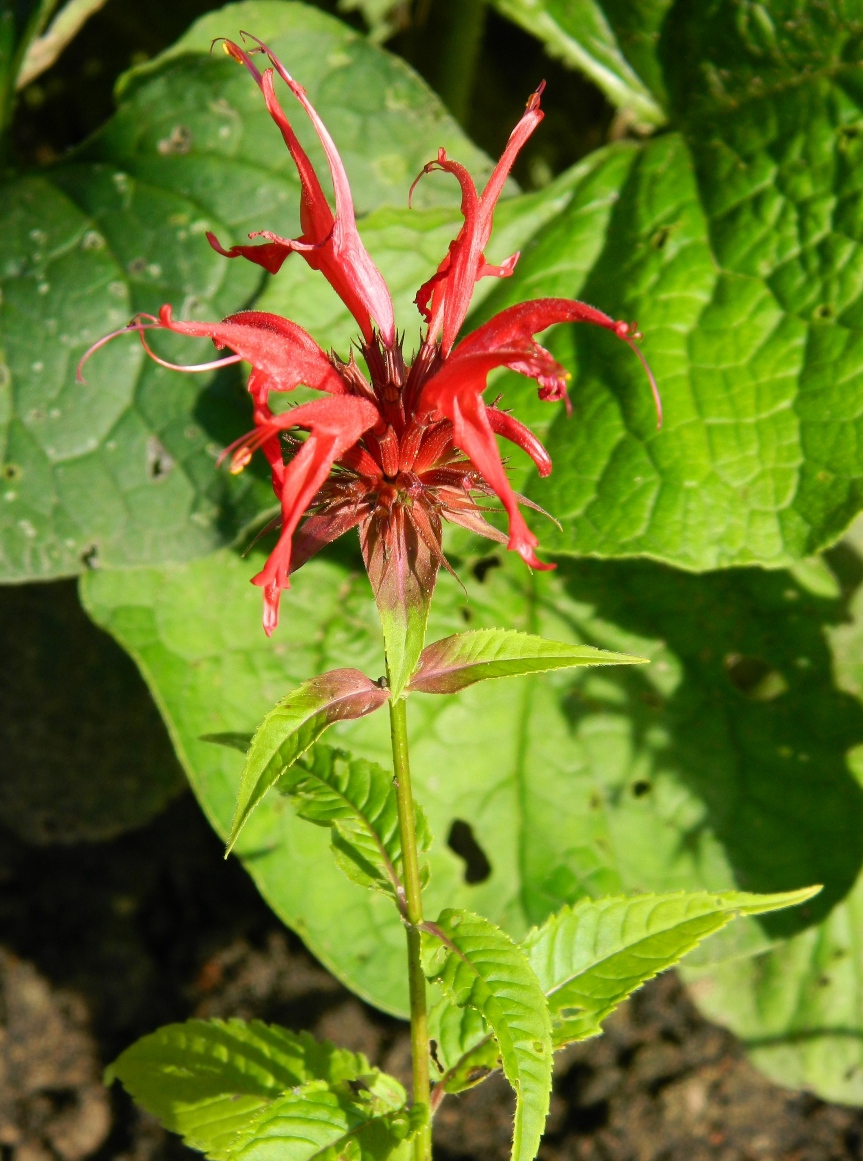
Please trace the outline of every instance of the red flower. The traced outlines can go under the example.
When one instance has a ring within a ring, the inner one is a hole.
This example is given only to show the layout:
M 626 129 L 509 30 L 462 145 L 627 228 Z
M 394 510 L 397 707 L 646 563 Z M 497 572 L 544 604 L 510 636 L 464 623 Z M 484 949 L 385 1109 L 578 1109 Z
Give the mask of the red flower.
M 412 364 L 405 364 L 388 288 L 358 236 L 349 183 L 335 145 L 303 90 L 266 46 L 250 37 L 272 65 L 261 73 L 247 51 L 227 40 L 224 49 L 248 69 L 260 89 L 298 169 L 302 185 L 300 238 L 288 240 L 265 231 L 250 235 L 267 241 L 224 249 L 211 233 L 207 239 L 221 255 L 251 259 L 275 275 L 292 250 L 324 274 L 356 319 L 362 334 L 361 350 L 368 371 L 325 352 L 296 324 L 271 314 L 247 310 L 215 324 L 174 320 L 169 305 L 156 316 L 140 315 L 119 333 L 137 331 L 149 354 L 164 365 L 191 372 L 245 359 L 253 367 L 248 386 L 253 402 L 255 430 L 231 446 L 232 471 L 241 471 L 259 447 L 270 463 L 274 490 L 281 507 L 279 542 L 254 582 L 264 588 L 264 628 L 269 635 L 276 628 L 280 593 L 289 586 L 289 575 L 329 542 L 357 526 L 367 567 L 381 610 L 427 608 L 440 565 L 448 567 L 441 548 L 442 518 L 505 544 L 534 568 L 549 569 L 534 554 L 538 541 L 523 519 L 519 504 L 536 507 L 512 491 L 494 436 L 503 436 L 529 454 L 543 477 L 551 471 L 551 460 L 537 438 L 512 415 L 483 401 L 488 374 L 503 366 L 536 380 L 542 400 L 566 400 L 567 371 L 533 338 L 537 332 L 561 322 L 585 322 L 604 327 L 634 347 L 647 371 L 659 411 L 657 388 L 637 346 L 635 328 L 573 299 L 542 299 L 508 308 L 456 344 L 478 278 L 510 276 L 520 255 L 516 253 L 496 268 L 484 260 L 495 205 L 520 148 L 541 121 L 540 88 L 534 93 L 485 189 L 479 194 L 467 170 L 441 152 L 419 175 L 439 169 L 455 176 L 461 186 L 464 223 L 435 274 L 420 289 L 416 301 L 428 327 Z M 275 70 L 309 115 L 327 156 L 335 197 L 334 214 L 272 86 Z M 152 353 L 144 333 L 152 328 L 208 338 L 234 355 L 195 367 L 175 367 Z M 290 391 L 300 383 L 326 393 L 322 398 L 277 415 L 269 408 L 270 391 Z M 508 538 L 486 520 L 478 500 L 498 496 L 510 518 Z M 95 344 L 86 358 L 114 334 Z M 304 441 L 290 433 L 307 431 Z

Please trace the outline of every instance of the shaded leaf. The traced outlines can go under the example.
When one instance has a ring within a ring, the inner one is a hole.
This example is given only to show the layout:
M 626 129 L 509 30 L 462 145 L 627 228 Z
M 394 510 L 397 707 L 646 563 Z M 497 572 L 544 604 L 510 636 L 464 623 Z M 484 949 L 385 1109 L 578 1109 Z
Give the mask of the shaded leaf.
M 287 695 L 265 716 L 252 739 L 240 782 L 235 812 L 227 847 L 230 852 L 251 813 L 267 791 L 294 762 L 336 721 L 362 717 L 380 708 L 389 699 L 389 692 L 356 669 L 339 669 L 315 677 Z
M 531 1161 L 536 1155 L 548 1111 L 552 1063 L 551 1025 L 543 991 L 523 952 L 506 934 L 482 916 L 446 908 L 436 923 L 423 925 L 423 963 L 427 977 L 439 981 L 445 993 L 459 1007 L 471 1006 L 487 1021 L 497 1040 L 503 1070 L 517 1097 L 512 1152 L 513 1161 Z
M 600 88 L 611 103 L 630 112 L 634 123 L 645 129 L 662 125 L 666 118 L 662 109 L 622 52 L 603 8 L 596 0 L 581 0 L 576 4 L 561 0 L 492 0 L 498 12 L 542 40 L 550 55 L 581 71 Z M 667 8 L 671 0 L 666 0 L 661 9 Z
M 423 649 L 417 669 L 408 686 L 408 691 L 440 694 L 453 693 L 482 680 L 591 665 L 646 663 L 645 659 L 582 646 L 560 643 L 513 630 L 487 629 L 452 635 Z
M 405 1094 L 398 1082 L 372 1068 L 365 1057 L 314 1039 L 308 1032 L 294 1033 L 278 1026 L 232 1019 L 226 1022 L 219 1020 L 194 1020 L 166 1026 L 132 1044 L 106 1071 L 106 1084 L 118 1078 L 135 1099 L 167 1128 L 182 1135 L 187 1144 L 220 1161 L 232 1157 L 254 1137 L 253 1127 L 264 1112 L 278 1106 L 286 1091 L 311 1084 L 313 1093 L 326 1092 L 332 1099 L 321 1103 L 341 1111 L 333 1115 L 362 1120 L 358 1102 L 349 1100 L 348 1081 L 367 1096 L 364 1113 L 397 1112 L 404 1106 Z
M 363 886 L 373 886 L 399 899 L 403 863 L 399 833 L 397 800 L 392 774 L 376 763 L 354 757 L 325 745 L 317 745 L 279 778 L 276 785 L 277 791 L 290 797 L 300 817 L 333 829 L 332 843 L 337 863 L 349 878 Z M 431 845 L 431 835 L 422 807 L 416 806 L 416 836 L 418 853 L 425 853 Z M 429 876 L 426 865 L 420 871 L 425 882 Z
M 207 376 L 181 376 L 150 363 L 133 338 L 123 338 L 98 353 L 86 368 L 86 385 L 75 383 L 75 365 L 90 344 L 137 313 L 172 303 L 176 317 L 219 318 L 248 305 L 262 282 L 259 268 L 215 255 L 203 235 L 210 228 L 228 245 L 258 228 L 289 235 L 298 233 L 299 185 L 292 162 L 251 78 L 223 55 L 210 56 L 211 39 L 252 27 L 295 67 L 342 151 L 360 214 L 385 204 L 404 205 L 414 172 L 443 144 L 481 176 L 490 168 L 423 82 L 399 60 L 367 43 L 343 24 L 311 6 L 251 2 L 205 15 L 170 51 L 120 81 L 118 113 L 74 156 L 42 173 L 12 180 L 0 187 L 4 250 L 0 271 L 0 579 L 11 581 L 75 574 L 87 567 L 188 559 L 230 541 L 273 500 L 262 472 L 233 477 L 214 468 L 219 450 L 251 426 L 251 410 L 235 368 Z M 158 353 L 182 364 L 213 358 L 210 342 L 158 335 Z M 420 205 L 458 205 L 457 188 L 433 183 L 417 191 Z M 321 159 L 311 126 L 297 116 L 296 131 L 316 161 Z

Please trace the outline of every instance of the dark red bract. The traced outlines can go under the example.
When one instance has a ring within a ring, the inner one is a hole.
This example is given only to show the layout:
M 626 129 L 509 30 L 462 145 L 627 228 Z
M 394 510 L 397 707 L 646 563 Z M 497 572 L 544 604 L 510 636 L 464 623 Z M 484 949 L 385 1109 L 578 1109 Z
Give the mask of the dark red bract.
M 506 277 L 516 268 L 517 252 L 499 266 L 488 265 L 483 252 L 491 233 L 494 207 L 519 150 L 542 119 L 539 90 L 533 95 L 485 189 L 479 194 L 467 170 L 441 152 L 422 172 L 439 169 L 456 177 L 461 187 L 464 224 L 435 273 L 418 291 L 417 304 L 427 324 L 418 353 L 407 366 L 396 330 L 390 292 L 359 237 L 346 173 L 332 139 L 300 86 L 265 45 L 249 37 L 272 66 L 261 73 L 248 52 L 229 40 L 224 49 L 248 69 L 261 91 L 297 167 L 302 185 L 300 238 L 286 239 L 262 230 L 263 243 L 224 248 L 211 233 L 207 237 L 219 254 L 249 259 L 275 274 L 292 251 L 324 274 L 358 322 L 367 375 L 352 356 L 348 363 L 325 353 L 301 327 L 276 315 L 249 310 L 215 323 L 174 320 L 168 305 L 157 316 L 145 315 L 97 343 L 85 357 L 117 334 L 136 330 L 150 355 L 169 367 L 150 350 L 144 333 L 153 328 L 209 338 L 234 354 L 218 361 L 177 370 L 195 371 L 245 359 L 253 368 L 247 385 L 253 401 L 255 430 L 230 447 L 232 471 L 241 471 L 259 447 L 268 460 L 280 509 L 280 539 L 254 582 L 264 588 L 264 627 L 269 635 L 277 625 L 280 592 L 289 587 L 289 575 L 334 538 L 357 526 L 369 575 L 379 603 L 387 607 L 415 601 L 417 591 L 430 595 L 444 558 L 441 541 L 443 518 L 505 544 L 534 568 L 551 568 L 535 557 L 536 540 L 518 506 L 530 502 L 512 492 L 495 436 L 510 440 L 530 455 L 543 477 L 551 471 L 551 460 L 536 436 L 510 414 L 482 400 L 490 371 L 503 366 L 536 380 L 542 400 L 567 400 L 567 372 L 533 336 L 557 322 L 586 322 L 606 328 L 633 347 L 646 367 L 659 409 L 655 383 L 635 343 L 636 329 L 574 299 L 541 299 L 508 308 L 457 343 L 476 281 L 485 276 Z M 326 153 L 335 195 L 335 213 L 275 94 L 272 78 L 277 71 L 311 119 Z M 289 391 L 301 384 L 325 393 L 323 397 L 276 415 L 269 406 L 269 393 Z M 510 520 L 508 537 L 484 519 L 482 499 L 499 498 Z

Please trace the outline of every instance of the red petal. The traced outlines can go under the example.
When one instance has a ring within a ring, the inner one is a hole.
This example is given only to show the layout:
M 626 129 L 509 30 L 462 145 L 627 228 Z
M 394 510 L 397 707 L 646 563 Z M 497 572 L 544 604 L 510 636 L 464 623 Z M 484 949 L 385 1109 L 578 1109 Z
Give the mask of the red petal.
M 301 406 L 292 411 L 274 418 L 269 425 L 274 433 L 295 426 L 309 428 L 310 434 L 294 458 L 285 468 L 281 486 L 282 528 L 280 537 L 264 568 L 252 581 L 265 589 L 265 629 L 269 635 L 277 623 L 278 591 L 289 587 L 292 538 L 302 516 L 327 478 L 334 462 L 371 427 L 379 421 L 379 412 L 370 402 L 345 395 L 339 398 L 323 398 Z
M 492 431 L 514 443 L 529 455 L 536 465 L 541 477 L 547 477 L 552 469 L 552 461 L 547 451 L 533 432 L 509 413 L 501 411 L 494 407 L 487 407 L 486 412 Z
M 482 194 L 478 196 L 472 180 L 464 167 L 448 160 L 442 149 L 436 162 L 429 163 L 422 172 L 427 173 L 438 168 L 455 175 L 462 188 L 462 209 L 464 224 L 435 275 L 421 288 L 417 296 L 417 305 L 429 323 L 427 341 L 433 342 L 442 326 L 442 351 L 445 357 L 452 348 L 468 311 L 475 283 L 484 276 L 506 277 L 512 273 L 519 254 L 512 256 L 499 266 L 491 266 L 485 260 L 483 252 L 491 234 L 495 206 L 519 151 L 544 117 L 539 105 L 544 81 L 529 100 L 524 114 L 511 134 L 506 147 Z
M 262 265 L 277 261 L 283 248 L 282 262 L 290 249 L 297 249 L 311 266 L 324 274 L 356 319 L 367 342 L 373 339 L 373 323 L 377 326 L 385 345 L 392 346 L 395 340 L 395 325 L 392 301 L 383 278 L 365 248 L 358 233 L 350 188 L 345 168 L 332 139 L 301 85 L 293 79 L 276 56 L 258 39 L 251 36 L 309 115 L 326 155 L 335 193 L 336 211 L 333 215 L 311 163 L 299 143 L 273 89 L 272 68 L 260 74 L 247 53 L 232 42 L 226 42 L 226 49 L 249 69 L 264 94 L 268 110 L 277 124 L 297 166 L 302 185 L 301 212 L 302 238 L 296 243 L 270 235 L 271 241 L 259 258 L 250 247 L 234 247 L 228 256 L 242 255 Z
M 246 311 L 231 316 L 219 323 L 173 320 L 170 306 L 162 306 L 159 317 L 162 325 L 173 332 L 187 335 L 209 337 L 220 347 L 228 347 L 251 363 L 256 372 L 267 376 L 269 389 L 288 391 L 301 384 L 334 394 L 345 394 L 344 383 L 319 346 L 303 328 L 277 315 L 256 311 Z
M 509 515 L 509 549 L 518 552 L 529 566 L 542 570 L 553 569 L 554 565 L 545 564 L 537 559 L 533 550 L 539 541 L 525 523 L 502 463 L 492 427 L 489 422 L 484 403 L 478 393 L 470 392 L 453 399 L 453 424 L 456 444 L 468 455 L 475 466 L 499 497 Z

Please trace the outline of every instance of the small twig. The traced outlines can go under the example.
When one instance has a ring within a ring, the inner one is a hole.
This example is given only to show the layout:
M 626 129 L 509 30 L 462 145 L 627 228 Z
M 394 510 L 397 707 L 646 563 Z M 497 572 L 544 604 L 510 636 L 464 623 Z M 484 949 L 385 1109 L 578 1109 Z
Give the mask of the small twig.
M 88 19 L 105 4 L 107 0 L 70 0 L 52 21 L 46 32 L 32 41 L 29 46 L 15 81 L 16 91 L 20 91 L 53 65 L 67 45 L 71 42 Z

